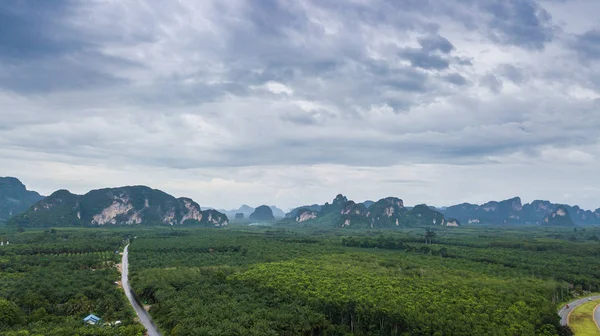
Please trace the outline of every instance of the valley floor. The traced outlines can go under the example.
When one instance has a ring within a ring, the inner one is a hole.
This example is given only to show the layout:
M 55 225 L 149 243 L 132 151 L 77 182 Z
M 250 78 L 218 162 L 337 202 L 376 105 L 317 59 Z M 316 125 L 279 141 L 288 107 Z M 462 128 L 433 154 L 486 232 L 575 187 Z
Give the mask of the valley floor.
M 20 232 L 2 228 L 0 234 L 10 238 L 11 244 L 0 249 L 0 335 L 139 335 L 143 330 L 119 285 L 119 251 L 130 241 L 123 263 L 124 274 L 128 269 L 130 285 L 141 302 L 150 306 L 149 313 L 164 335 L 506 335 L 570 335 L 569 329 L 562 326 L 555 306 L 587 291 L 600 291 L 600 243 L 593 239 L 600 231 L 592 227 L 583 229 L 532 227 L 478 227 L 438 228 L 433 235 L 418 227 L 395 230 L 356 230 L 315 227 L 274 226 L 268 228 L 241 226 L 218 229 L 156 227 L 123 229 L 84 229 L 60 228 Z M 86 326 L 81 320 L 91 313 L 102 318 L 101 324 Z

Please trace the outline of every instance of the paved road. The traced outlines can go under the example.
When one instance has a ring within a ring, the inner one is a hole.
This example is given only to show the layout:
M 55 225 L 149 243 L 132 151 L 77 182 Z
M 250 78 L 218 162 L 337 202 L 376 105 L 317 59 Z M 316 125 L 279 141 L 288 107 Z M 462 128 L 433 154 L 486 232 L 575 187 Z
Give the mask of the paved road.
M 566 305 L 560 310 L 558 314 L 560 315 L 561 319 L 561 325 L 568 325 L 568 319 L 569 313 L 575 309 L 578 306 L 587 302 L 588 302 L 588 298 L 591 298 L 592 300 L 596 300 L 600 299 L 600 295 L 596 296 L 592 296 L 580 299 L 574 301 L 569 303 L 569 308 L 566 308 Z M 600 310 L 597 309 L 595 312 L 597 323 L 600 323 Z
M 600 304 L 598 307 L 597 305 L 594 311 L 594 316 L 598 329 L 600 329 Z
M 126 295 L 133 307 L 140 321 L 146 329 L 148 336 L 162 336 L 146 311 L 133 297 L 132 293 L 131 288 L 128 281 L 128 251 L 129 243 L 124 249 L 122 257 L 122 285 L 125 291 Z

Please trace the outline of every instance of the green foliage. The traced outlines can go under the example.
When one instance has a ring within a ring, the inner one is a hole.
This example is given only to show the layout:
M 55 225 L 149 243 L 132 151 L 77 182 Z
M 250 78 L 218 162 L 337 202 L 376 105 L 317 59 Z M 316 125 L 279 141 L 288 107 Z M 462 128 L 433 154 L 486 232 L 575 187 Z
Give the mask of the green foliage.
M 6 223 L 10 226 L 27 227 L 41 227 L 64 226 L 81 226 L 83 222 L 77 217 L 78 200 L 78 196 L 73 194 L 66 190 L 59 190 L 34 205 L 23 213 L 13 217 Z
M 53 229 L 46 231 L 37 231 L 21 233 L 2 233 L 10 238 L 11 244 L 0 248 L 0 335 L 141 335 L 143 328 L 133 321 L 132 310 L 124 294 L 114 283 L 121 277 L 115 266 L 120 260 L 120 256 L 114 252 L 121 247 L 124 238 L 130 234 L 122 231 L 78 230 Z M 107 322 L 120 320 L 124 323 L 118 327 L 100 326 L 83 326 L 82 318 L 93 312 Z
M 0 222 L 6 221 L 12 216 L 23 212 L 32 205 L 44 198 L 36 192 L 26 190 L 26 187 L 18 179 L 11 177 L 0 177 Z
M 132 283 L 138 296 L 151 305 L 150 312 L 167 335 L 434 335 L 568 335 L 569 331 L 559 325 L 555 304 L 573 294 L 573 290 L 594 289 L 599 285 L 598 242 L 581 239 L 576 244 L 566 239 L 570 234 L 585 237 L 596 232 L 576 232 L 538 227 L 534 229 L 436 228 L 434 237 L 430 225 L 420 229 L 378 231 L 344 229 L 295 231 L 249 228 L 243 230 L 173 230 L 147 231 L 130 246 L 130 262 L 133 270 Z
M 362 203 L 356 203 L 348 199 L 344 196 L 340 194 L 335 198 L 331 204 L 327 203 L 316 212 L 317 218 L 308 221 L 300 226 L 313 225 L 320 225 L 323 227 L 340 227 L 356 229 L 365 229 L 400 228 L 418 226 L 442 225 L 444 218 L 443 214 L 425 205 L 419 205 L 409 210 L 405 208 L 401 199 L 394 197 L 388 197 L 375 202 L 369 202 L 370 206 L 368 208 Z M 295 216 L 278 223 L 283 226 L 299 226 L 295 221 Z M 295 214 L 309 211 L 304 208 L 299 208 L 294 210 Z
M 348 331 L 361 335 L 372 334 L 395 334 L 428 335 L 440 330 L 443 334 L 459 335 L 511 334 L 534 335 L 536 329 L 542 327 L 541 321 L 558 325 L 558 318 L 550 301 L 545 299 L 545 282 L 531 279 L 516 280 L 492 278 L 482 278 L 476 274 L 441 272 L 431 268 L 413 269 L 405 267 L 389 268 L 378 266 L 378 257 L 358 253 L 323 257 L 318 259 L 301 259 L 275 263 L 256 265 L 246 272 L 233 277 L 269 292 L 281 293 L 281 296 L 297 299 L 325 314 L 327 319 L 338 325 L 345 325 Z
M 66 190 L 59 190 L 34 205 L 24 213 L 14 217 L 8 222 L 8 226 L 17 227 L 93 226 L 106 225 L 112 226 L 142 224 L 149 226 L 156 225 L 193 225 L 211 227 L 226 225 L 228 220 L 225 215 L 215 210 L 201 211 L 200 206 L 189 198 L 176 198 L 162 191 L 143 186 L 127 186 L 129 187 L 111 188 L 93 190 L 84 195 L 75 195 Z M 108 213 L 118 211 L 117 216 L 109 217 L 104 211 L 113 207 Z M 194 219 L 189 218 L 188 214 L 193 214 Z
M 0 328 L 12 327 L 12 326 L 23 323 L 23 316 L 22 312 L 16 304 L 1 297 L 0 298 Z
M 276 229 L 241 226 L 237 229 L 168 228 L 162 227 L 135 230 L 63 229 L 17 232 L 13 229 L 0 230 L 0 236 L 10 237 L 11 245 L 0 249 L 0 297 L 11 303 L 4 310 L 17 313 L 16 324 L 2 327 L 0 335 L 139 335 L 142 329 L 132 321 L 133 315 L 122 293 L 113 282 L 119 277 L 113 265 L 120 259 L 114 252 L 127 239 L 131 239 L 129 263 L 131 283 L 140 300 L 150 305 L 150 313 L 165 335 L 524 335 L 569 335 L 569 330 L 559 326 L 556 304 L 584 291 L 600 289 L 600 243 L 586 238 L 600 233 L 598 229 L 577 230 L 548 227 L 515 228 L 473 227 L 447 228 L 427 226 L 388 230 L 354 229 Z M 106 320 L 122 319 L 124 327 L 82 326 L 81 318 L 92 312 Z

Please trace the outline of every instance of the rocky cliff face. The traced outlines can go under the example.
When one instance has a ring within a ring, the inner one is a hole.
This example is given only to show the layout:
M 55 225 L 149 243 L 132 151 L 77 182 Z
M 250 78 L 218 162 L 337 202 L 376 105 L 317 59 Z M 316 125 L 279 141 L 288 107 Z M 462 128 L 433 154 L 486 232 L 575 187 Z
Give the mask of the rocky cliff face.
M 385 228 L 402 227 L 414 225 L 445 225 L 444 216 L 439 212 L 424 205 L 415 207 L 410 210 L 406 209 L 402 200 L 395 197 L 388 197 L 372 203 L 367 209 L 364 203 L 357 203 L 340 194 L 336 196 L 333 201 L 322 206 L 310 208 L 299 208 L 294 210 L 296 222 L 301 223 L 309 221 L 332 225 L 336 227 L 363 228 Z
M 0 177 L 0 222 L 8 220 L 12 216 L 19 214 L 27 210 L 30 206 L 43 199 L 43 196 L 34 191 L 27 190 L 25 185 L 19 180 L 13 177 Z
M 228 218 L 225 214 L 221 213 L 216 210 L 212 209 L 208 210 L 206 210 L 202 212 L 203 216 L 203 221 L 199 222 L 208 224 L 208 226 L 219 227 L 223 227 L 227 225 L 228 223 Z
M 286 214 L 285 213 L 285 218 L 296 218 L 300 210 L 307 209 L 315 212 L 319 212 L 321 210 L 322 206 L 323 205 L 314 204 L 312 205 L 307 205 L 295 208 Z
M 358 204 L 353 201 L 345 199 L 347 197 L 342 197 L 338 203 L 335 199 L 332 204 L 335 204 L 333 208 L 336 216 L 338 216 L 337 222 L 337 226 L 345 227 L 354 226 L 360 225 L 366 221 L 367 209 L 363 204 Z M 336 210 L 339 208 L 339 211 Z
M 404 207 L 404 203 L 401 199 L 394 197 L 387 197 L 374 203 L 368 208 L 366 216 L 369 218 L 369 225 L 371 228 L 382 227 L 380 228 L 402 226 L 407 224 L 408 210 Z
M 545 217 L 542 224 L 550 226 L 573 226 L 575 225 L 570 216 L 569 212 L 565 206 L 557 206 L 555 210 L 552 213 Z
M 64 190 L 60 190 L 34 205 L 30 210 L 12 219 L 10 223 L 18 225 L 36 227 L 59 226 L 71 225 L 76 226 L 98 226 L 123 224 L 130 225 L 136 224 L 155 225 L 196 225 L 222 227 L 228 224 L 227 217 L 215 210 L 202 211 L 197 203 L 188 198 L 176 198 L 159 190 L 152 189 L 144 186 L 130 186 L 132 187 L 110 188 L 91 191 L 84 195 L 76 195 Z
M 315 211 L 309 210 L 311 209 L 301 208 L 303 209 L 299 209 L 296 213 L 295 221 L 299 223 L 301 223 L 312 219 L 316 219 L 317 217 L 317 212 Z

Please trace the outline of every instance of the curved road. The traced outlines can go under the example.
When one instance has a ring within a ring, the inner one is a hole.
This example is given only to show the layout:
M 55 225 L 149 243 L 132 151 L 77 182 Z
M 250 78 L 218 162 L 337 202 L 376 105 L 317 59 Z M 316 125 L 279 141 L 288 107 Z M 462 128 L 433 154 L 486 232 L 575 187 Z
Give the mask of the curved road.
M 588 302 L 588 299 L 596 300 L 600 299 L 600 295 L 592 296 L 580 299 L 574 301 L 569 303 L 569 308 L 566 308 L 566 304 L 558 313 L 561 318 L 560 324 L 564 326 L 564 325 L 568 325 L 568 316 L 576 307 Z M 598 328 L 600 329 L 600 309 L 596 308 L 594 314 Z
M 122 285 L 126 295 L 134 309 L 140 321 L 146 329 L 148 336 L 162 336 L 158 330 L 158 329 L 152 321 L 151 318 L 144 308 L 134 299 L 128 280 L 128 251 L 129 243 L 124 249 L 122 257 Z
M 594 319 L 599 330 L 600 328 L 600 305 L 597 305 L 594 311 Z

